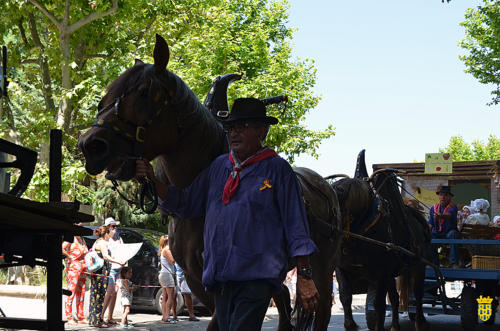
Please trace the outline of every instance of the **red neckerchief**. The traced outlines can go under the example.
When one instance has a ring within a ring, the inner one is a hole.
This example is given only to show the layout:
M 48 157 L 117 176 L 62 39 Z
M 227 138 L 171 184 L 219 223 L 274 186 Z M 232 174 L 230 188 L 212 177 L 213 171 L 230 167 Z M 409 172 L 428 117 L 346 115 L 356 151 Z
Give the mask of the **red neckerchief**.
M 445 221 L 446 220 L 442 217 L 437 217 L 436 214 L 439 213 L 440 209 L 440 203 L 436 203 L 434 206 L 435 218 L 437 219 L 439 226 L 439 232 L 442 232 L 442 227 Z M 446 214 L 449 210 L 454 204 L 453 202 L 450 202 L 445 208 L 441 214 L 441 215 Z
M 240 163 L 238 163 L 233 155 L 233 150 L 229 154 L 229 160 L 233 166 L 233 170 L 228 177 L 223 191 L 222 200 L 225 205 L 229 203 L 231 198 L 235 193 L 239 185 L 239 173 L 246 167 L 252 164 L 268 158 L 270 158 L 278 155 L 275 151 L 267 147 L 265 147 L 252 156 Z

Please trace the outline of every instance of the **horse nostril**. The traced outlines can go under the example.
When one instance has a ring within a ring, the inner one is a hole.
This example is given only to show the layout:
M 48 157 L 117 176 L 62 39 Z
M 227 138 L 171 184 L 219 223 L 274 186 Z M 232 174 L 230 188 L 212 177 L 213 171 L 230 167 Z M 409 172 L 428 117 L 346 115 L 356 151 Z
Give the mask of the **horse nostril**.
M 109 147 L 108 142 L 102 139 L 98 138 L 88 139 L 84 144 L 83 149 L 85 154 L 90 157 L 98 158 L 102 158 L 106 156 L 107 155 L 109 151 Z

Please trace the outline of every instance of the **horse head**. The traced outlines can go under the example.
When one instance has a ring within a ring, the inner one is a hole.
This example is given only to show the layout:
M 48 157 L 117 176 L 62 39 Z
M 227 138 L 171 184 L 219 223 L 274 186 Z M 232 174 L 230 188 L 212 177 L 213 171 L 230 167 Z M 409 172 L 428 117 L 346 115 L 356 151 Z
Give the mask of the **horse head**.
M 185 132 L 190 128 L 194 131 L 207 133 L 218 129 L 208 130 L 208 126 L 215 128 L 213 123 L 205 124 L 208 120 L 203 121 L 192 112 L 200 113 L 205 119 L 209 114 L 194 94 L 179 77 L 168 70 L 169 50 L 167 43 L 161 36 L 156 35 L 156 42 L 153 53 L 154 64 L 147 64 L 139 60 L 110 84 L 106 93 L 99 103 L 97 118 L 90 129 L 80 137 L 78 145 L 86 158 L 86 171 L 93 176 L 107 169 L 107 179 L 130 180 L 135 172 L 135 159 L 140 158 L 151 160 L 160 155 L 172 154 L 182 150 L 189 150 L 182 145 L 192 141 Z M 223 134 L 221 128 L 217 134 Z

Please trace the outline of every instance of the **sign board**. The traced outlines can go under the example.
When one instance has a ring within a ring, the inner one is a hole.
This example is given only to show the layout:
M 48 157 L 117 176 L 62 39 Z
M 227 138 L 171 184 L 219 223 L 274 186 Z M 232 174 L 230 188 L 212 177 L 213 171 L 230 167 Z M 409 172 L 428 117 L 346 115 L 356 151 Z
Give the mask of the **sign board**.
M 425 158 L 425 169 L 424 174 L 452 174 L 452 156 L 448 153 L 426 153 Z

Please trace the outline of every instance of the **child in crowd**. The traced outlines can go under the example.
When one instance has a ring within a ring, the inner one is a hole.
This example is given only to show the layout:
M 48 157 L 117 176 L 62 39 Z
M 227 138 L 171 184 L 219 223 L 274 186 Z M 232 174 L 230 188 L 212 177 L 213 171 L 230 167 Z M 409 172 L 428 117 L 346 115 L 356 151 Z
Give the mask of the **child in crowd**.
M 130 323 L 128 323 L 128 315 L 130 312 L 130 306 L 132 302 L 133 297 L 132 292 L 136 290 L 138 287 L 137 285 L 133 285 L 130 280 L 132 276 L 132 268 L 128 267 L 123 267 L 120 272 L 120 284 L 121 302 L 123 306 L 124 310 L 121 322 L 121 328 L 130 328 L 134 326 Z

